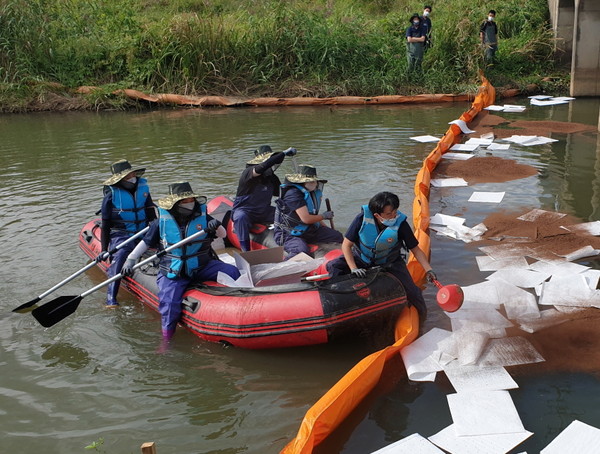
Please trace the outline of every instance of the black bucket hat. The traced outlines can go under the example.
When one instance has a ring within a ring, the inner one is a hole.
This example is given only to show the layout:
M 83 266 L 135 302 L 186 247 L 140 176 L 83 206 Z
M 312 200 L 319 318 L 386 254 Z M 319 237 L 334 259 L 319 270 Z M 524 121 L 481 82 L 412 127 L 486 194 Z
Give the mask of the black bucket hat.
M 197 199 L 200 204 L 205 204 L 208 198 L 194 193 L 189 182 L 178 182 L 169 185 L 169 194 L 163 198 L 159 199 L 157 203 L 159 207 L 164 209 L 169 210 L 178 202 L 181 200 L 192 197 Z
M 417 13 L 413 13 L 410 18 L 409 21 L 412 24 L 414 18 L 420 19 L 418 20 L 421 21 L 421 18 L 419 14 Z
M 117 183 L 130 173 L 135 172 L 137 177 L 142 176 L 145 172 L 145 168 L 134 169 L 128 161 L 124 159 L 112 163 L 111 168 L 112 176 L 103 183 L 103 185 L 109 186 Z

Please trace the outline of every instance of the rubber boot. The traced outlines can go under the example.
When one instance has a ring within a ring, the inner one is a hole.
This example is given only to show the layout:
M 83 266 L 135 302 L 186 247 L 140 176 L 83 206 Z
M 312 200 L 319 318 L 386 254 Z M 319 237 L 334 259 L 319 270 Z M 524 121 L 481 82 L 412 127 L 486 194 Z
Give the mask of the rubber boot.
M 157 350 L 157 353 L 161 353 L 159 354 L 166 353 L 169 349 L 169 347 L 170 341 L 173 336 L 175 332 L 175 330 L 163 330 L 162 333 L 162 339 L 160 345 Z
M 108 285 L 107 292 L 106 307 L 111 308 L 115 308 L 119 306 L 119 304 L 117 300 L 117 295 L 119 288 L 119 283 L 120 282 L 117 281 L 113 282 Z

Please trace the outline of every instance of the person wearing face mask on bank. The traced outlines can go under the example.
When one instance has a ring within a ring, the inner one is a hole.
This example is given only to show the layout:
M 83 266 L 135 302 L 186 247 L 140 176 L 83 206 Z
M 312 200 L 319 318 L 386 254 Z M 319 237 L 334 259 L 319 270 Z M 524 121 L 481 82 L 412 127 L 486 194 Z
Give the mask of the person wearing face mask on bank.
M 165 249 L 198 232 L 203 230 L 205 234 L 160 257 L 159 271 L 157 278 L 159 306 L 163 340 L 168 342 L 174 334 L 182 312 L 181 304 L 186 290 L 190 283 L 217 280 L 217 273 L 223 272 L 235 280 L 241 275 L 235 266 L 225 263 L 218 259 L 211 246 L 212 240 L 217 237 L 222 238 L 226 237 L 226 231 L 219 221 L 207 214 L 206 197 L 194 193 L 189 182 L 179 182 L 169 185 L 169 195 L 158 200 L 159 218 L 150 224 L 150 228 L 141 241 L 128 256 L 122 270 L 123 277 L 133 275 L 133 268 L 141 256 L 151 247 Z
M 345 235 L 342 245 L 343 255 L 327 264 L 327 270 L 331 276 L 336 276 L 350 273 L 359 278 L 364 278 L 367 274 L 367 269 L 375 267 L 382 267 L 395 276 L 402 284 L 406 292 L 408 303 L 416 308 L 422 320 L 427 315 L 427 307 L 420 288 L 415 284 L 407 268 L 402 252 L 403 248 L 409 250 L 426 272 L 427 281 L 432 282 L 437 278 L 428 260 L 426 255 L 420 247 L 411 227 L 406 220 L 406 215 L 399 211 L 399 199 L 397 195 L 387 191 L 378 193 L 370 199 L 367 205 L 362 206 L 362 210 L 351 223 Z
M 484 50 L 484 59 L 488 65 L 493 65 L 495 62 L 495 55 L 498 48 L 498 29 L 495 20 L 496 14 L 496 10 L 490 10 L 488 14 L 487 20 L 483 22 L 480 28 L 480 35 L 482 46 Z
M 100 210 L 101 216 L 101 247 L 102 251 L 97 260 L 101 261 L 110 260 L 110 265 L 107 272 L 109 277 L 119 274 L 128 254 L 136 247 L 134 242 L 128 244 L 119 249 L 114 255 L 110 256 L 108 252 L 124 241 L 146 227 L 156 216 L 155 206 L 152 200 L 146 179 L 140 177 L 145 173 L 145 168 L 133 169 L 128 160 L 120 160 L 111 165 L 112 176 L 104 182 L 104 196 Z M 106 307 L 118 307 L 117 296 L 120 285 L 120 279 L 108 285 L 106 303 Z
M 424 8 L 423 14 L 421 18 L 421 24 L 424 29 L 426 38 L 425 42 L 424 51 L 426 52 L 429 48 L 433 46 L 431 38 L 432 36 L 432 24 L 430 16 L 432 9 L 431 5 L 425 5 Z
M 274 172 L 284 160 L 285 157 L 294 157 L 297 149 L 289 148 L 282 152 L 273 152 L 270 146 L 262 145 L 254 152 L 255 157 L 247 162 L 245 170 L 241 174 L 232 210 L 232 218 L 234 225 L 234 229 L 240 241 L 240 247 L 243 252 L 251 250 L 250 231 L 253 224 L 272 224 L 274 220 L 275 207 L 271 205 L 271 198 L 279 196 L 281 181 Z
M 409 21 L 411 24 L 406 30 L 407 51 L 408 71 L 409 73 L 413 71 L 420 74 L 422 70 L 421 66 L 423 58 L 426 38 L 426 30 L 422 25 L 420 16 L 415 12 L 411 17 Z
M 319 214 L 323 193 L 323 187 L 327 180 L 318 179 L 315 167 L 307 165 L 300 165 L 296 173 L 285 175 L 285 183 L 281 185 L 281 198 L 276 200 L 276 205 L 274 238 L 277 243 L 283 246 L 288 258 L 301 253 L 311 254 L 307 243 L 342 243 L 343 237 L 341 233 L 325 225 L 323 221 L 333 219 L 334 214 L 331 210 Z

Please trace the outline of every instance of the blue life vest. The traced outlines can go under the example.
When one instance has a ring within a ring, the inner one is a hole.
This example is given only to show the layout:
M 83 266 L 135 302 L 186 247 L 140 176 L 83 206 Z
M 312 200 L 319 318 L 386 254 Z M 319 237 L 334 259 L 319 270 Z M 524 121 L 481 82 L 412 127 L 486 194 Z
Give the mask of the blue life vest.
M 115 185 L 109 186 L 112 196 L 112 206 L 111 219 L 114 225 L 113 229 L 125 231 L 134 234 L 146 227 L 148 224 L 145 208 L 146 202 L 149 195 L 149 189 L 146 179 L 139 178 L 137 185 L 133 193 L 119 186 Z
M 303 194 L 309 214 L 316 215 L 319 211 L 323 195 L 322 190 L 318 188 L 313 191 L 308 191 L 302 184 L 289 183 L 281 184 L 282 192 L 282 198 L 277 200 L 277 205 L 279 213 L 279 217 L 278 224 L 290 234 L 294 236 L 301 236 L 311 227 L 316 228 L 321 227 L 319 223 L 309 225 L 302 223 L 296 212 L 289 209 L 283 201 L 283 197 L 287 189 L 294 187 L 301 191 Z
M 382 265 L 389 262 L 393 262 L 400 254 L 403 242 L 399 240 L 398 234 L 401 223 L 405 221 L 407 217 L 402 212 L 398 211 L 396 221 L 393 226 L 384 228 L 380 233 L 378 230 L 375 218 L 369 209 L 367 204 L 363 206 L 363 222 L 359 231 L 359 251 L 361 260 L 370 265 Z
M 174 249 L 161 258 L 160 269 L 168 278 L 185 277 L 191 278 L 195 272 L 205 266 L 210 259 L 210 242 L 206 240 L 208 235 L 204 234 L 178 248 Z M 180 226 L 171 213 L 167 210 L 159 208 L 159 227 L 162 247 L 166 248 L 201 230 L 205 230 L 207 226 L 206 205 L 202 203 L 200 212 L 190 219 L 185 226 Z

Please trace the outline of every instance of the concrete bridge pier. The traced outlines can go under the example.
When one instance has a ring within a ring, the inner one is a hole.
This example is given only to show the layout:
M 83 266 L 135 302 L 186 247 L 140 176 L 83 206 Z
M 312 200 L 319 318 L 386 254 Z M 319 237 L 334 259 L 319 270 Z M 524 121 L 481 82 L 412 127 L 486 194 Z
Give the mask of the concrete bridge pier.
M 573 45 L 571 67 L 571 85 L 570 90 L 571 96 L 600 96 L 600 0 L 575 0 L 573 36 Z

